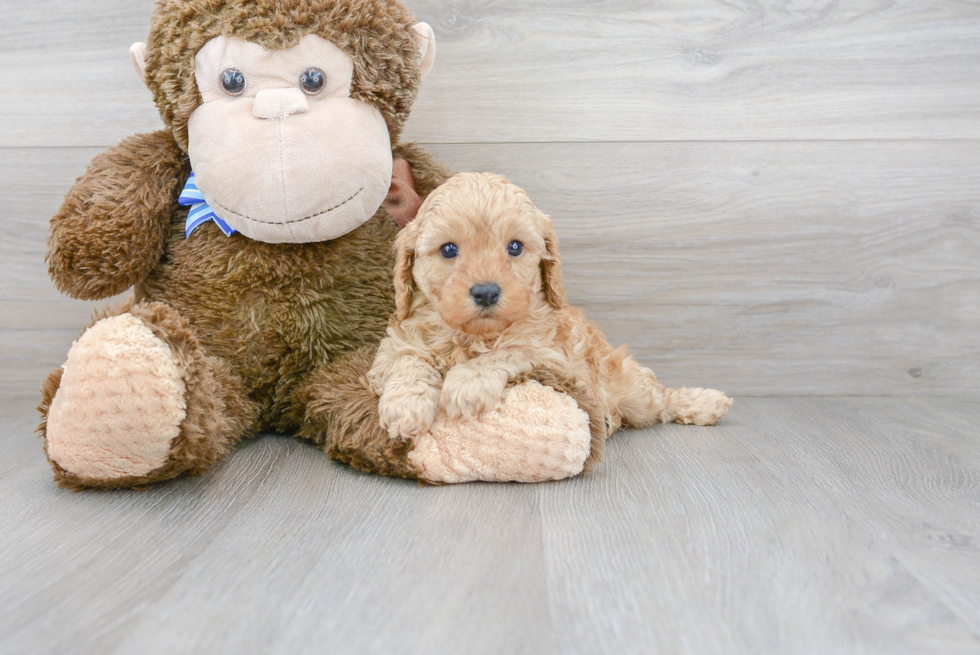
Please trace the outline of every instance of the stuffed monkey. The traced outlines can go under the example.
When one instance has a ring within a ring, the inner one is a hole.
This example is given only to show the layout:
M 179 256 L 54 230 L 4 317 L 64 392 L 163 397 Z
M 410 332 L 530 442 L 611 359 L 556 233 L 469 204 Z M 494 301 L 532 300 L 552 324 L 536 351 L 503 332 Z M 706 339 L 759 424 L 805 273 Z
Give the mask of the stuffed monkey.
M 47 262 L 56 287 L 75 299 L 104 299 L 134 287 L 133 299 L 98 316 L 71 347 L 65 365 L 46 378 L 40 407 L 45 450 L 60 485 L 76 489 L 142 486 L 188 473 L 205 473 L 243 439 L 265 430 L 298 434 L 323 447 L 329 455 L 362 470 L 435 482 L 557 479 L 576 474 L 600 455 L 601 419 L 587 417 L 589 402 L 569 383 L 541 373 L 513 388 L 498 420 L 446 426 L 408 441 L 392 441 L 378 423 L 377 402 L 364 380 L 393 308 L 393 238 L 448 172 L 419 147 L 397 143 L 422 78 L 433 65 L 433 31 L 393 0 L 162 0 L 155 9 L 148 43 L 133 45 L 130 58 L 155 99 L 166 129 L 129 138 L 94 159 L 52 219 Z

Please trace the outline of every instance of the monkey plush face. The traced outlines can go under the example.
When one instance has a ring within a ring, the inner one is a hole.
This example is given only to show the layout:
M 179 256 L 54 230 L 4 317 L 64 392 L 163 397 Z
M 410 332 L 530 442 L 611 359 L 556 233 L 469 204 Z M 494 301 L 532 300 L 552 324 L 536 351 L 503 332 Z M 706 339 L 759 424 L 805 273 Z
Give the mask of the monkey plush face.
M 391 184 L 392 158 L 388 128 L 377 108 L 350 97 L 353 64 L 349 56 L 329 41 L 315 35 L 305 35 L 297 46 L 272 52 L 255 43 L 220 36 L 208 42 L 195 57 L 195 77 L 203 101 L 188 120 L 189 154 L 197 185 L 216 214 L 245 237 L 267 242 L 313 242 L 337 238 L 356 228 L 373 216 L 384 200 Z
M 215 215 L 244 236 L 269 243 L 306 243 L 335 239 L 359 227 L 377 212 L 388 193 L 392 179 L 392 142 L 397 140 L 422 78 L 433 64 L 435 36 L 425 23 L 415 25 L 409 12 L 396 0 L 160 0 L 155 11 L 148 45 L 134 44 L 130 58 L 155 97 L 163 119 L 189 157 L 196 187 Z

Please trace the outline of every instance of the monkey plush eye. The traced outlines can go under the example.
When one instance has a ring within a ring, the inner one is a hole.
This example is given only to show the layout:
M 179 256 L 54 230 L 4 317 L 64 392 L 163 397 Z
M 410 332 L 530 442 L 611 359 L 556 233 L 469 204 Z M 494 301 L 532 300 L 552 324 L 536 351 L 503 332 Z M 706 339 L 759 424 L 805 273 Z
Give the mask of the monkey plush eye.
M 324 88 L 326 80 L 326 76 L 320 69 L 314 68 L 310 68 L 300 76 L 299 84 L 304 93 L 308 95 L 314 95 L 318 93 Z
M 227 69 L 221 73 L 221 85 L 225 92 L 232 96 L 240 96 L 244 91 L 246 87 L 246 79 L 243 73 L 236 69 Z
M 509 245 L 507 249 L 508 254 L 513 257 L 517 257 L 521 255 L 524 251 L 524 246 L 520 241 L 514 240 Z
M 445 243 L 440 249 L 440 253 L 444 259 L 452 259 L 458 256 L 459 251 L 457 245 L 453 243 Z

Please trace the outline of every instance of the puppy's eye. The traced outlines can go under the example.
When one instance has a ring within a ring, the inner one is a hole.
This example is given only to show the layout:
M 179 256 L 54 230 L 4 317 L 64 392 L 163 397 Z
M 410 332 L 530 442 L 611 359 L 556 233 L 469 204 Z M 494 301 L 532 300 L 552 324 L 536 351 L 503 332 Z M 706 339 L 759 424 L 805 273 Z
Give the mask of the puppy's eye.
M 233 96 L 240 96 L 245 90 L 247 82 L 243 73 L 236 69 L 227 69 L 221 73 L 220 80 L 222 87 L 227 94 Z
M 445 243 L 440 249 L 440 253 L 444 259 L 452 259 L 458 256 L 459 250 L 456 244 L 452 243 Z
M 517 257 L 524 253 L 524 246 L 520 241 L 514 240 L 509 245 L 507 249 L 508 254 L 513 257 Z

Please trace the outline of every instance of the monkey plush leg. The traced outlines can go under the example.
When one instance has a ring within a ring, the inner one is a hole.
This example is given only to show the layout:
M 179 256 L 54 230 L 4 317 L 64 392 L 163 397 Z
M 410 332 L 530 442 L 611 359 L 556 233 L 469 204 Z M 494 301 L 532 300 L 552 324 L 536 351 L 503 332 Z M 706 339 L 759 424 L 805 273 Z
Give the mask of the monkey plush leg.
M 417 478 L 418 473 L 407 460 L 412 447 L 412 440 L 398 440 L 390 438 L 386 429 L 381 427 L 378 408 L 378 397 L 370 391 L 366 376 L 373 363 L 376 347 L 364 347 L 317 371 L 297 390 L 293 403 L 293 417 L 301 436 L 321 446 L 332 457 L 362 471 L 398 477 Z
M 98 318 L 73 345 L 64 367 L 51 373 L 43 387 L 41 432 L 45 439 L 45 449 L 59 485 L 77 489 L 88 487 L 109 488 L 139 486 L 171 478 L 185 472 L 200 474 L 222 459 L 253 423 L 256 410 L 245 398 L 241 382 L 222 361 L 204 354 L 188 324 L 172 308 L 161 303 L 126 305 L 116 313 Z
M 378 398 L 369 389 L 365 375 L 374 360 L 373 348 L 364 348 L 314 375 L 298 394 L 294 408 L 301 435 L 321 445 L 332 457 L 365 471 L 424 480 L 433 483 L 454 483 L 478 480 L 534 482 L 567 478 L 581 473 L 587 464 L 598 459 L 605 436 L 602 418 L 591 420 L 571 396 L 534 381 L 526 381 L 508 388 L 500 406 L 478 418 L 448 420 L 439 418 L 431 431 L 413 439 L 392 439 L 380 425 L 378 417 Z

